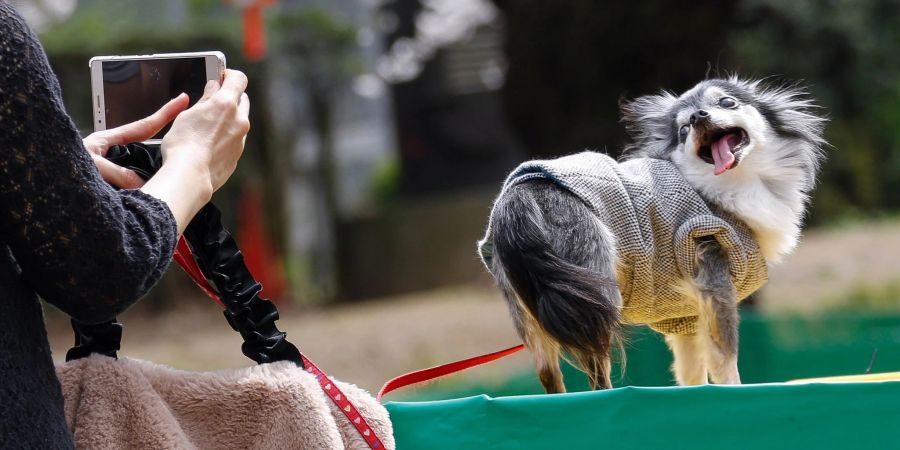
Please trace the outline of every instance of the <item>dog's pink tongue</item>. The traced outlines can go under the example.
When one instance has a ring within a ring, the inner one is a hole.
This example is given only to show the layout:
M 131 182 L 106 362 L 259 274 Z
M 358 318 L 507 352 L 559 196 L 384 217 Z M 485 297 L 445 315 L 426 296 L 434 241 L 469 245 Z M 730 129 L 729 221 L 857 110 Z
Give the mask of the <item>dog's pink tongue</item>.
M 720 175 L 732 167 L 735 160 L 733 150 L 740 142 L 740 136 L 736 133 L 730 133 L 725 135 L 713 143 L 711 151 L 714 162 L 714 175 Z

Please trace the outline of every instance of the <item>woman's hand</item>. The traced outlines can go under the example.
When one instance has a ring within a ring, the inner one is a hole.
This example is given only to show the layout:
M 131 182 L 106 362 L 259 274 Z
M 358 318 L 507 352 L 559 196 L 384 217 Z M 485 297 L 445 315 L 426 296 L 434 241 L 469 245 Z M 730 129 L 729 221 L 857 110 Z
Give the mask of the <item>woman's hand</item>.
M 187 108 L 189 101 L 187 94 L 182 94 L 171 100 L 149 117 L 118 127 L 93 133 L 83 139 L 83 144 L 93 159 L 103 179 L 114 186 L 125 189 L 135 189 L 141 187 L 145 181 L 133 171 L 112 163 L 105 158 L 109 148 L 115 145 L 122 145 L 146 140 L 150 138 Z
M 179 235 L 194 216 L 210 199 L 214 191 L 218 190 L 232 174 L 243 151 L 245 139 L 249 129 L 249 100 L 244 91 L 247 85 L 247 77 L 239 71 L 227 70 L 222 84 L 212 81 L 208 83 L 201 99 L 192 107 L 178 115 L 162 143 L 163 166 L 140 190 L 162 200 L 169 206 L 177 223 Z
M 245 139 L 250 127 L 249 114 L 249 99 L 244 92 L 247 85 L 247 78 L 242 72 L 227 69 L 221 88 L 216 81 L 209 81 L 203 95 L 197 103 L 178 117 L 162 141 L 163 164 L 188 164 L 207 174 L 213 191 L 218 190 L 232 174 L 243 151 Z

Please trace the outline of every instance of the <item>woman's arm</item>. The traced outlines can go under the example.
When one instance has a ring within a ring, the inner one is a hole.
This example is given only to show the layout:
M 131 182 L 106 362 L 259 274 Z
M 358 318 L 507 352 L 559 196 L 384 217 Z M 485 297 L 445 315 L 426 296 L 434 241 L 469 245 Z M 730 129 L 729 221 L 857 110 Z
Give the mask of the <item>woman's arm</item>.
M 190 168 L 211 185 L 208 191 L 187 193 L 175 187 L 165 192 L 132 190 L 116 191 L 102 180 L 77 131 L 64 110 L 57 81 L 36 38 L 7 3 L 0 1 L 0 243 L 10 247 L 22 271 L 22 278 L 45 299 L 77 319 L 86 322 L 100 322 L 118 314 L 141 296 L 158 280 L 170 261 L 177 233 L 174 209 L 182 221 L 189 220 L 196 203 L 207 200 L 215 185 L 210 180 L 211 169 L 198 163 L 212 157 L 207 149 L 187 149 L 167 155 L 164 167 L 171 166 L 171 176 L 186 176 Z M 166 202 L 179 203 L 179 195 L 196 199 L 188 202 L 189 206 L 170 206 Z M 233 167 L 237 157 L 225 164 Z M 189 150 L 200 155 L 182 155 Z

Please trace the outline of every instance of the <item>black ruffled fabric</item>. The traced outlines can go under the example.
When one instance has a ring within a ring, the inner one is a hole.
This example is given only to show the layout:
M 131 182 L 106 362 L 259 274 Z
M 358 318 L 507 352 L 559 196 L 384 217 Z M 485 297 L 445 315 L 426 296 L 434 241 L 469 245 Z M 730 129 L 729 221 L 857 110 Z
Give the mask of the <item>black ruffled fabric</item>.
M 274 303 L 259 297 L 262 287 L 254 278 L 244 263 L 243 257 L 234 239 L 221 223 L 221 212 L 210 202 L 203 207 L 186 228 L 184 235 L 203 274 L 216 289 L 226 308 L 224 314 L 228 323 L 234 330 L 239 332 L 244 340 L 242 353 L 259 364 L 280 361 L 290 361 L 302 367 L 303 363 L 299 350 L 286 339 L 286 334 L 276 328 L 275 321 L 280 317 Z M 121 325 L 114 319 L 101 324 L 88 326 L 73 319 L 72 324 L 76 334 L 76 344 L 67 355 L 67 360 L 76 359 L 94 353 L 115 357 L 121 340 Z M 145 179 L 150 178 L 163 164 L 159 147 L 139 144 L 112 147 L 107 156 L 111 161 L 133 170 Z

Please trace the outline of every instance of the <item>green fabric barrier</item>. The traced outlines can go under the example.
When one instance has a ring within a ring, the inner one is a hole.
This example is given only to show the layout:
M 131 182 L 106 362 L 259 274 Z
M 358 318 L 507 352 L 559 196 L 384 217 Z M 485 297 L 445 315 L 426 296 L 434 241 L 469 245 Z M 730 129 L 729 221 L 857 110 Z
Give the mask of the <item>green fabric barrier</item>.
M 495 398 L 480 396 L 436 402 L 391 402 L 386 405 L 393 421 L 398 450 L 417 449 L 686 449 L 862 449 L 897 448 L 896 426 L 900 421 L 900 382 L 788 385 L 781 384 L 650 388 L 628 387 L 605 391 Z
M 458 383 L 452 377 L 428 387 L 392 394 L 393 400 L 420 400 L 416 402 L 391 402 L 386 405 L 393 421 L 399 449 L 546 449 L 613 448 L 634 449 L 763 448 L 768 449 L 806 448 L 840 449 L 855 448 L 900 448 L 894 430 L 900 421 L 900 382 L 823 385 L 746 384 L 742 386 L 662 387 L 625 387 L 603 392 L 577 392 L 560 395 L 523 395 L 543 392 L 533 370 L 494 382 Z M 741 328 L 740 370 L 744 383 L 767 383 L 809 377 L 900 371 L 900 316 L 847 314 L 807 318 L 773 318 L 744 313 Z M 672 358 L 660 336 L 642 328 L 633 328 L 629 334 L 627 371 L 624 379 L 613 378 L 616 386 L 669 386 L 673 383 L 668 369 Z M 569 392 L 587 390 L 585 376 L 570 367 L 563 368 Z M 521 395 L 517 397 L 490 398 L 483 393 L 496 396 Z
M 743 383 L 768 383 L 803 378 L 857 374 L 867 372 L 887 372 L 900 371 L 900 315 L 881 315 L 852 313 L 811 317 L 773 317 L 743 313 L 741 326 L 739 366 Z M 627 367 L 623 378 L 617 364 L 612 370 L 614 386 L 672 386 L 674 382 L 670 373 L 671 355 L 660 335 L 644 327 L 631 327 L 627 333 Z M 483 394 L 503 396 L 543 393 L 533 367 L 525 367 L 522 372 L 501 380 L 462 381 L 452 376 L 429 385 L 402 390 L 390 395 L 388 399 L 408 401 L 439 400 Z M 563 364 L 565 382 L 569 392 L 589 390 L 585 376 L 574 368 Z

